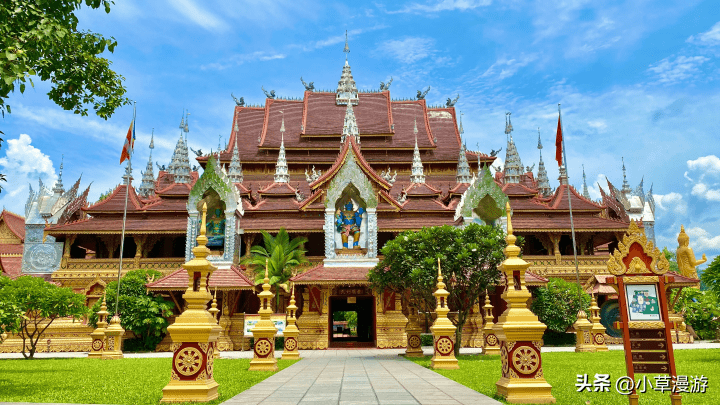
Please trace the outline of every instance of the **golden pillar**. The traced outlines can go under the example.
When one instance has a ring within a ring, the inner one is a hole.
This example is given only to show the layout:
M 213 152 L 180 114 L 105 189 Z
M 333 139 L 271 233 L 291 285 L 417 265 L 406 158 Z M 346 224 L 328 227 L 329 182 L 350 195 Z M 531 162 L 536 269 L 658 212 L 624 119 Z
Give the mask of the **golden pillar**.
M 530 264 L 519 257 L 520 248 L 515 245 L 516 238 L 513 234 L 509 202 L 506 206 L 507 218 L 507 245 L 504 251 L 506 258 L 500 269 L 505 273 L 507 285 L 502 297 L 507 303 L 507 308 L 499 318 L 498 323 L 494 325 L 494 332 L 500 342 L 502 369 L 502 377 L 496 384 L 497 394 L 503 397 L 510 403 L 556 403 L 551 393 L 551 386 L 544 378 L 541 361 L 542 337 L 546 327 L 527 307 L 527 301 L 532 297 L 525 284 L 525 273 Z
M 447 301 L 449 293 L 445 288 L 440 266 L 440 260 L 438 257 L 438 278 L 437 289 L 433 294 L 436 298 L 437 304 L 436 311 L 437 317 L 430 329 L 433 335 L 434 345 L 434 354 L 431 360 L 431 367 L 434 369 L 459 369 L 458 361 L 454 354 L 455 343 L 455 335 L 456 327 L 448 317 L 449 307 Z
M 296 314 L 297 308 L 294 293 L 294 285 L 291 290 L 291 295 L 290 302 L 287 308 L 287 325 L 284 332 L 284 350 L 281 359 L 287 359 L 296 360 L 300 359 L 298 348 L 298 337 L 300 332 L 296 325 Z
M 595 352 L 596 350 L 595 346 L 592 340 L 591 330 L 593 326 L 587 318 L 587 313 L 583 310 L 578 311 L 577 319 L 573 326 L 576 332 L 576 345 L 575 352 Z
M 258 312 L 260 319 L 251 331 L 254 339 L 254 356 L 250 363 L 249 371 L 278 371 L 277 360 L 274 355 L 275 339 L 277 329 L 271 320 L 271 316 L 273 312 L 271 304 L 274 295 L 270 290 L 268 271 L 268 261 L 266 258 L 266 265 L 264 282 L 262 286 L 263 291 L 257 295 L 260 300 L 260 308 Z
M 211 307 L 208 311 L 215 320 L 217 321 L 217 315 L 220 311 L 217 307 L 217 301 L 216 297 L 217 293 L 217 289 L 216 288 L 213 298 L 212 302 Z M 216 344 L 215 350 L 213 352 L 213 357 L 215 358 L 219 358 L 219 354 L 220 350 L 219 346 Z
M 595 347 L 595 351 L 608 351 L 605 341 L 605 332 L 606 328 L 601 324 L 600 319 L 600 309 L 597 304 L 595 296 L 593 294 L 590 308 L 592 323 L 592 327 L 590 332 L 592 335 L 592 341 Z
M 105 331 L 108 324 L 106 319 L 110 312 L 107 312 L 106 299 L 104 294 L 100 309 L 97 313 L 98 317 L 97 326 L 95 330 L 90 335 L 92 339 L 91 349 L 88 354 L 88 358 L 102 358 L 103 350 L 105 346 Z
M 488 355 L 500 355 L 500 345 L 493 329 L 494 325 L 493 306 L 491 305 L 488 292 L 486 290 L 485 299 L 485 305 L 483 306 L 484 316 L 483 339 L 483 354 Z
M 125 330 L 122 328 L 118 314 L 115 314 L 112 318 L 109 325 L 105 331 L 106 340 L 107 346 L 103 348 L 101 359 L 119 359 L 123 358 L 122 345 L 122 340 Z
M 167 328 L 173 342 L 173 357 L 170 383 L 164 387 L 161 402 L 208 402 L 218 398 L 218 384 L 214 379 L 214 353 L 221 327 L 207 309 L 207 303 L 213 298 L 207 285 L 211 275 L 217 268 L 206 259 L 210 252 L 207 246 L 206 227 L 207 206 L 203 203 L 202 220 L 196 246 L 192 250 L 195 257 L 182 266 L 188 271 L 188 288 L 182 296 L 186 303 L 186 308 L 181 315 L 177 317 L 175 323 Z
M 418 316 L 419 316 L 417 308 L 410 302 L 408 306 L 408 314 L 406 327 L 407 345 L 405 356 L 410 357 L 423 357 L 424 355 L 422 348 L 422 342 L 421 337 L 422 329 L 418 322 Z

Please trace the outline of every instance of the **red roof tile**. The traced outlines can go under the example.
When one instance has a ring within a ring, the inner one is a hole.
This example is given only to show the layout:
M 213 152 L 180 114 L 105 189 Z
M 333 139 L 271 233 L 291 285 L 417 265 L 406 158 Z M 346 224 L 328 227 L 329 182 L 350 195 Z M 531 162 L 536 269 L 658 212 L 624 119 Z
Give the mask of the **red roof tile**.
M 508 183 L 503 186 L 502 189 L 505 194 L 509 196 L 514 195 L 530 196 L 537 195 L 538 191 L 530 188 L 524 185 L 517 183 Z
M 342 132 L 346 106 L 339 106 L 335 104 L 335 93 L 305 92 L 305 135 L 340 135 Z M 389 91 L 379 93 L 360 93 L 358 97 L 359 101 L 357 106 L 353 106 L 360 134 L 390 134 L 392 131 L 390 127 L 390 108 Z
M 20 239 L 24 241 L 25 235 L 25 218 L 10 211 L 4 209 L 0 215 L 0 219 L 4 220 L 5 223 L 12 232 Z
M 22 255 L 23 251 L 23 244 L 0 244 L 0 255 Z
M 182 233 L 186 233 L 187 221 L 187 213 L 183 216 L 154 216 L 151 218 L 145 219 L 135 216 L 128 216 L 126 223 L 126 233 L 171 233 L 175 234 Z M 97 232 L 110 233 L 120 233 L 122 229 L 122 218 L 91 217 L 86 219 L 59 225 L 45 227 L 45 231 L 54 235 L 66 233 L 93 233 Z
M 597 211 L 605 208 L 581 196 L 574 187 L 565 185 L 560 185 L 555 191 L 550 203 L 551 209 L 568 210 L 568 204 L 567 187 L 569 187 L 571 193 L 570 195 L 572 199 L 572 207 L 573 211 L 578 210 L 590 210 Z
M 436 196 L 440 194 L 440 190 L 429 185 L 425 183 L 411 183 L 410 186 L 405 189 L 405 193 L 409 196 Z
M 262 195 L 267 194 L 293 195 L 294 196 L 297 189 L 293 187 L 288 183 L 279 183 L 273 182 L 264 187 L 257 192 Z
M 569 231 L 571 229 L 569 216 L 559 214 L 548 217 L 546 216 L 539 216 L 517 215 L 513 216 L 512 221 L 513 228 L 517 231 L 522 232 L 526 232 L 540 230 L 546 231 L 555 230 L 565 230 Z M 576 231 L 583 232 L 593 232 L 600 229 L 619 230 L 626 230 L 629 224 L 619 221 L 591 216 L 575 216 L 574 218 L 574 227 Z
M 209 281 L 209 288 L 211 291 L 216 290 L 246 290 L 253 289 L 254 285 L 242 272 L 240 267 L 234 265 L 229 268 L 219 268 L 211 274 Z M 147 289 L 153 291 L 185 291 L 188 287 L 189 277 L 186 269 L 181 268 L 164 277 L 146 285 Z
M 325 284 L 343 284 L 347 283 L 360 284 L 367 284 L 367 275 L 371 267 L 325 267 L 322 263 L 290 279 L 297 285 L 310 284 L 314 284 L 319 282 Z
M 125 206 L 125 195 L 127 186 L 124 184 L 119 184 L 110 195 L 103 200 L 96 203 L 84 210 L 90 213 L 113 211 L 123 211 Z M 138 210 L 142 208 L 142 204 L 138 196 L 135 191 L 134 187 L 131 186 L 128 198 L 127 211 L 129 212 Z
M 268 214 L 255 216 L 249 216 L 246 208 L 246 215 L 240 221 L 240 225 L 246 233 L 251 232 L 258 232 L 262 230 L 273 232 L 277 231 L 281 228 L 286 228 L 288 232 L 314 231 L 318 232 L 322 232 L 324 224 L 324 218 L 319 216 L 298 217 L 296 216 L 286 216 Z
M 13 279 L 21 275 L 22 263 L 22 257 L 12 256 L 0 256 L 0 267 L 2 267 L 2 271 L 3 275 L 6 275 Z

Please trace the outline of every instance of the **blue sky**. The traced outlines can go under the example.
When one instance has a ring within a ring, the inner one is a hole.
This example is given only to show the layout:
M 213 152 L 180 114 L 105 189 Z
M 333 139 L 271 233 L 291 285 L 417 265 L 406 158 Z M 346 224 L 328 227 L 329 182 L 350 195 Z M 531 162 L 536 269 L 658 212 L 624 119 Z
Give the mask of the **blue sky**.
M 622 185 L 621 159 L 624 155 L 632 188 L 644 177 L 646 192 L 652 182 L 657 206 L 657 244 L 675 249 L 680 225 L 684 223 L 697 257 L 706 252 L 710 260 L 720 252 L 720 11 L 715 1 L 504 1 L 478 0 L 342 2 L 308 1 L 215 1 L 181 0 L 145 2 L 122 0 L 109 13 L 84 9 L 79 12 L 80 27 L 117 38 L 116 53 L 108 55 L 115 70 L 127 78 L 128 96 L 137 102 L 137 141 L 134 162 L 136 183 L 148 159 L 150 133 L 155 128 L 154 160 L 167 165 L 179 133 L 178 125 L 184 107 L 190 111 L 190 147 L 217 150 L 218 136 L 228 139 L 234 103 L 229 93 L 258 105 L 265 101 L 261 86 L 287 97 L 303 97 L 300 76 L 320 89 L 335 89 L 342 69 L 344 32 L 349 30 L 351 70 L 360 89 L 374 89 L 393 76 L 392 97 L 414 97 L 418 89 L 432 87 L 426 98 L 433 105 L 459 94 L 467 145 L 486 152 L 505 146 L 504 113 L 511 110 L 518 150 L 525 166 L 538 162 L 537 127 L 541 132 L 552 186 L 557 186 L 557 168 L 552 159 L 558 102 L 562 104 L 571 182 L 580 188 L 584 164 L 592 196 L 598 199 L 597 183 L 607 177 L 618 187 Z M 9 98 L 13 113 L 0 120 L 6 141 L 0 150 L 0 171 L 9 177 L 0 198 L 5 207 L 22 214 L 29 181 L 36 185 L 38 176 L 50 184 L 56 179 L 60 161 L 64 154 L 63 182 L 68 186 L 83 173 L 83 187 L 92 182 L 91 201 L 121 181 L 122 169 L 117 162 L 133 108 L 123 107 L 109 120 L 76 116 L 47 101 L 48 84 L 37 83 L 35 88 Z

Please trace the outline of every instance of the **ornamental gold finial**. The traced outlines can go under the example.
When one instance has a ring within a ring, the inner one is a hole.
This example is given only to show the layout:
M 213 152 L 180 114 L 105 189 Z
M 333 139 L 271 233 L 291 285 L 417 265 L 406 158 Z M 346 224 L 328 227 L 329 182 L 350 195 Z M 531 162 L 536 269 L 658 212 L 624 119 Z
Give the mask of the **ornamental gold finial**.
M 442 275 L 441 270 L 440 259 L 439 257 L 437 258 L 438 264 L 438 278 L 441 282 L 442 280 Z
M 202 212 L 201 227 L 200 231 L 200 235 L 205 236 L 206 234 L 206 221 L 207 207 L 207 203 L 205 202 L 203 203 Z
M 264 282 L 265 284 L 269 284 L 269 277 L 268 272 L 269 260 L 267 257 L 266 259 L 265 274 L 264 278 Z

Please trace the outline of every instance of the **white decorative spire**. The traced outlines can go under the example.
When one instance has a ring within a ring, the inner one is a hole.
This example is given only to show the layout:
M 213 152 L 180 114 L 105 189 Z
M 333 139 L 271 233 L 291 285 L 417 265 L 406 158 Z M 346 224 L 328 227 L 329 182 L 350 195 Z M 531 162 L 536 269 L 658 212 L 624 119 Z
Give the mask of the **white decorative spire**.
M 351 103 L 347 103 L 346 113 L 344 119 L 343 130 L 341 138 L 341 145 L 345 142 L 348 136 L 353 136 L 356 143 L 360 144 L 360 137 L 355 115 L 354 110 Z
M 552 190 L 549 184 L 549 181 L 543 160 L 541 151 L 543 147 L 541 141 L 540 134 L 540 130 L 538 127 L 538 145 L 537 147 L 540 151 L 540 155 L 538 167 L 538 175 L 537 179 L 538 183 L 538 191 L 541 196 L 549 196 Z
M 559 176 L 558 178 L 560 185 L 568 185 L 568 181 L 567 172 L 565 167 L 564 165 L 559 167 Z
M 524 168 L 514 142 L 512 135 L 513 129 L 510 118 L 511 113 L 509 111 L 506 115 L 506 127 L 505 132 L 508 136 L 505 162 L 503 171 L 504 173 L 504 183 L 519 183 L 524 172 Z
M 181 119 L 181 132 L 167 171 L 174 176 L 174 183 L 190 183 L 190 172 L 189 153 L 186 141 L 187 134 L 189 133 L 188 120 L 188 112 L 182 121 Z M 185 138 L 183 137 L 183 133 L 185 134 Z
M 462 143 L 459 155 L 457 170 L 456 179 L 456 183 L 470 183 L 472 179 L 470 168 L 467 158 L 466 153 L 466 147 L 464 143 Z
M 464 134 L 463 124 L 462 123 L 462 118 L 463 114 L 464 113 L 460 112 L 459 127 L 459 132 L 461 135 Z
M 584 164 L 582 165 L 583 169 L 583 191 L 582 193 L 583 197 L 588 198 L 586 199 L 591 199 L 589 193 L 586 181 L 586 176 L 584 168 Z
M 234 146 L 230 165 L 229 166 L 228 176 L 230 180 L 234 183 L 241 183 L 243 180 L 242 164 L 241 164 L 239 156 L 239 152 L 237 144 L 237 135 L 236 137 L 236 141 Z
M 624 164 L 624 157 L 622 158 L 623 166 L 622 164 L 623 178 L 623 185 L 621 191 L 625 196 L 629 195 L 632 191 L 626 177 L 626 168 Z
M 64 161 L 64 155 L 61 155 L 61 165 L 60 165 L 58 178 L 52 190 L 55 194 L 59 194 L 60 195 L 64 193 L 64 187 L 62 181 L 62 176 Z
M 346 59 L 336 93 L 336 105 L 344 105 L 349 102 L 356 105 L 358 104 L 358 91 L 351 72 L 351 69 L 348 63 L 347 57 L 350 51 L 349 48 L 347 36 L 347 30 L 346 35 L 345 47 L 343 51 L 346 55 Z
M 415 146 L 411 170 L 411 183 L 425 183 L 424 169 L 421 161 L 420 154 L 417 141 L 417 136 L 418 132 L 416 118 L 415 121 L 414 131 L 415 137 Z
M 276 168 L 274 179 L 275 183 L 289 183 L 289 176 L 285 153 L 284 140 L 285 127 L 284 124 L 284 116 L 283 116 L 280 130 L 281 132 L 281 143 Z
M 138 192 L 141 196 L 146 198 L 154 193 L 154 187 L 155 181 L 154 176 L 152 156 L 152 151 L 154 148 L 154 129 L 151 137 L 151 141 L 149 146 L 150 152 L 149 159 L 147 164 L 146 169 L 142 174 L 142 181 Z

